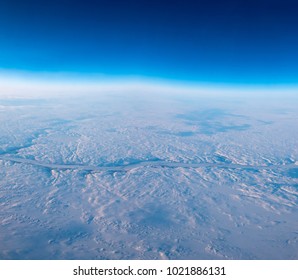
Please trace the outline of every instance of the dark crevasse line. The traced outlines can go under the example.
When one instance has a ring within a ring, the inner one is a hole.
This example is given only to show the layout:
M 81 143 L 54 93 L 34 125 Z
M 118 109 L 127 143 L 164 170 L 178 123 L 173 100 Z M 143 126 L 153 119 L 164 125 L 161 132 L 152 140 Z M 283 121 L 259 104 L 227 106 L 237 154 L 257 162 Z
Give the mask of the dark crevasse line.
M 99 172 L 102 171 L 128 171 L 135 168 L 142 167 L 158 167 L 181 168 L 191 168 L 210 167 L 238 169 L 244 169 L 251 170 L 249 169 L 258 170 L 285 170 L 294 169 L 298 168 L 298 165 L 294 164 L 280 165 L 272 165 L 268 166 L 258 165 L 260 166 L 252 165 L 245 165 L 229 163 L 186 163 L 174 162 L 150 160 L 144 161 L 138 161 L 140 162 L 125 165 L 107 166 L 94 166 L 74 164 L 59 164 L 45 163 L 34 160 L 4 156 L 0 156 L 0 160 L 8 161 L 18 163 L 28 164 L 52 169 L 61 170 L 72 170 L 95 171 Z

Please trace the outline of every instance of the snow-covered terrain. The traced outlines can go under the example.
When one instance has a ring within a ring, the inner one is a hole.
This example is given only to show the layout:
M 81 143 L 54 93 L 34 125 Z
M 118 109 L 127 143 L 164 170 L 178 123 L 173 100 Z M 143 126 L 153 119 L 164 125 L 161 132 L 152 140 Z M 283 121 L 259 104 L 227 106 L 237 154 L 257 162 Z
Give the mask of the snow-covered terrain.
M 238 97 L 198 95 L 143 94 L 138 92 L 125 94 L 120 91 L 103 94 L 67 97 L 0 97 L 0 259 L 298 259 L 298 100 L 295 96 L 284 98 L 282 94 L 273 98 L 264 97 Z

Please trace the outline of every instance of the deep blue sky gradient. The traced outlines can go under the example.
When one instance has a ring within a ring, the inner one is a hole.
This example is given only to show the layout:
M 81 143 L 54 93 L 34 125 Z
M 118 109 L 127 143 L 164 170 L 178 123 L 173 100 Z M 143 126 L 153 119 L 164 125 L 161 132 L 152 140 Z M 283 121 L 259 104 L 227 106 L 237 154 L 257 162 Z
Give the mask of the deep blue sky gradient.
M 97 73 L 115 76 L 133 75 L 199 82 L 249 84 L 298 84 L 298 1 L 292 0 L 195 0 L 84 0 L 44 0 L 0 0 L 0 68 L 38 72 L 43 71 L 54 72 Z

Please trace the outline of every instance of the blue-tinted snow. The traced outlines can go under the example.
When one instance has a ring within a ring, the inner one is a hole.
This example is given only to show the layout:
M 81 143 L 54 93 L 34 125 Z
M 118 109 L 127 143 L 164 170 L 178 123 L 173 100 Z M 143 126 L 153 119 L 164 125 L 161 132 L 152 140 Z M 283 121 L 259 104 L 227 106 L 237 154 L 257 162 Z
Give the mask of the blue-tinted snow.
M 0 210 L 0 259 L 229 259 L 298 259 L 297 207 L 298 197 L 297 165 L 298 151 L 297 102 L 281 98 L 278 102 L 251 98 L 232 100 L 228 98 L 213 99 L 194 97 L 157 95 L 153 97 L 139 94 L 124 95 L 120 92 L 106 95 L 77 97 L 69 99 L 61 98 L 10 99 L 0 100 Z

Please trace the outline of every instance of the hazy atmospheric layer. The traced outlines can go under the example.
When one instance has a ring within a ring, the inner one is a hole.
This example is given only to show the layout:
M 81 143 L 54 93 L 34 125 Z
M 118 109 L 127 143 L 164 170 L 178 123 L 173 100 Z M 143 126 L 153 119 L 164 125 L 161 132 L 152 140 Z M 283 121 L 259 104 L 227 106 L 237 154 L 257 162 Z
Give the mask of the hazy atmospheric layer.
M 0 108 L 0 259 L 9 259 L 298 259 L 298 144 L 298 101 L 294 94 L 285 96 L 283 92 L 273 94 L 269 91 L 261 95 L 245 92 L 230 95 L 227 89 L 224 94 L 213 94 L 203 91 L 193 94 L 183 92 L 172 94 L 165 89 L 140 87 L 131 90 L 118 88 L 112 90 L 59 97 L 59 90 L 52 95 L 39 93 L 21 95 L 17 89 L 1 93 Z

